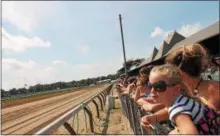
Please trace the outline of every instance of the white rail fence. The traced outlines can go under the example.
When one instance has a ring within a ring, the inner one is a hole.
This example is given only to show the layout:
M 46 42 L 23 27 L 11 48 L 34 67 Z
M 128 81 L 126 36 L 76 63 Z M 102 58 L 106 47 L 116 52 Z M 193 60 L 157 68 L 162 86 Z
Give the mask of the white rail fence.
M 93 117 L 91 112 L 87 107 L 87 106 L 90 102 L 94 103 L 94 104 L 96 108 L 97 117 L 99 117 L 99 107 L 97 103 L 97 102 L 93 99 L 98 98 L 99 102 L 100 102 L 101 110 L 103 110 L 103 106 L 104 106 L 106 101 L 106 97 L 110 92 L 112 88 L 113 85 L 111 84 L 105 89 L 101 92 L 97 94 L 95 94 L 89 99 L 82 103 L 76 106 L 75 106 L 69 111 L 51 123 L 34 134 L 37 135 L 44 135 L 51 134 L 60 127 L 63 126 L 65 127 L 70 134 L 77 134 L 75 131 L 68 122 L 71 118 L 81 110 L 83 109 L 87 113 L 89 117 L 89 121 L 90 127 L 91 132 L 95 132 L 94 131 Z

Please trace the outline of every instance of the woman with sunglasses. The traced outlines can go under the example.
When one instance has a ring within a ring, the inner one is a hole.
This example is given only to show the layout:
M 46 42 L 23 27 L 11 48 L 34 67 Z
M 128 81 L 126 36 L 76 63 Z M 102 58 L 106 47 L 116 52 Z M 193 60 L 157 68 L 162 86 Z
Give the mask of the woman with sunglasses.
M 200 76 L 204 69 L 203 68 L 208 62 L 207 52 L 201 45 L 197 44 L 192 44 L 182 47 L 180 47 L 174 50 L 168 55 L 166 59 L 166 63 L 175 65 L 179 68 L 183 82 L 187 87 L 192 97 L 196 97 L 204 104 L 215 110 L 220 110 L 220 102 L 219 91 L 220 93 L 219 85 L 219 81 L 207 80 L 202 79 Z
M 159 66 L 153 68 L 150 74 L 148 87 L 151 88 L 151 97 L 156 101 L 164 104 L 168 111 L 169 118 L 174 126 L 177 127 L 169 134 L 220 134 L 219 124 L 220 126 L 220 112 L 217 112 L 210 108 L 206 106 L 187 96 L 183 95 L 182 85 L 182 81 L 180 73 L 178 69 L 174 65 L 167 64 Z M 149 123 L 155 123 L 160 120 L 160 116 L 155 116 L 154 114 L 149 116 L 153 118 L 146 120 L 146 116 L 142 118 L 141 122 L 144 127 L 149 127 Z
M 164 105 L 163 104 L 154 102 L 150 96 L 150 91 L 147 87 L 148 79 L 149 81 L 149 76 L 150 72 L 154 66 L 155 65 L 150 65 L 146 67 L 144 67 L 142 68 L 139 73 L 140 73 L 139 83 L 140 83 L 138 88 L 137 89 L 134 97 L 133 97 L 134 99 L 145 111 L 153 113 L 159 110 L 164 108 Z

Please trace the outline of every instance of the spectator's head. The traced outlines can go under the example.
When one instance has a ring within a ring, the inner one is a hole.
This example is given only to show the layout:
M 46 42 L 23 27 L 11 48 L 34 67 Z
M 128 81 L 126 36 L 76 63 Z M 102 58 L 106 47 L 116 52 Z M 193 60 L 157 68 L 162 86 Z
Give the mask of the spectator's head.
M 145 75 L 149 76 L 151 70 L 154 66 L 153 65 L 149 65 L 149 66 L 141 68 L 139 72 L 140 75 Z
M 128 78 L 127 82 L 128 80 L 128 84 L 135 83 L 135 85 L 137 80 L 135 76 Z
M 139 72 L 140 76 L 139 80 L 141 85 L 144 85 L 147 81 L 148 83 L 150 72 L 154 66 L 153 65 L 149 65 L 149 66 L 141 68 Z
M 180 47 L 174 50 L 168 55 L 166 59 L 166 63 L 172 64 L 176 66 L 183 72 L 184 72 L 191 77 L 199 77 L 202 71 L 202 66 L 204 66 L 207 60 L 207 51 L 199 44 L 192 44 L 181 47 Z
M 143 75 L 140 76 L 139 80 L 139 84 L 142 86 L 146 84 L 147 81 L 148 83 L 149 77 L 148 76 L 143 74 Z
M 154 101 L 162 103 L 167 106 L 169 106 L 172 102 L 181 92 L 181 82 L 182 82 L 180 73 L 177 67 L 173 65 L 169 64 L 164 64 L 166 65 L 155 66 L 152 70 L 150 74 L 148 85 L 148 87 L 151 91 L 151 97 L 152 97 Z
M 128 77 L 124 78 L 123 82 L 123 86 L 126 87 L 127 87 L 128 83 L 128 78 L 126 78 Z

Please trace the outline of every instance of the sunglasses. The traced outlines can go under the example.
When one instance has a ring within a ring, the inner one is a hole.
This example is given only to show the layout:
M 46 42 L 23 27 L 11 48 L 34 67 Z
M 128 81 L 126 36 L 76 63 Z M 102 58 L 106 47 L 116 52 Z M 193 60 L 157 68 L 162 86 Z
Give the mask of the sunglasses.
M 153 84 L 152 85 L 149 81 L 147 84 L 148 89 L 152 90 L 150 89 L 155 88 L 153 89 L 157 92 L 165 92 L 167 88 L 168 87 L 172 87 L 178 84 L 178 83 L 171 84 L 167 84 L 167 83 L 163 81 L 159 81 L 157 82 Z

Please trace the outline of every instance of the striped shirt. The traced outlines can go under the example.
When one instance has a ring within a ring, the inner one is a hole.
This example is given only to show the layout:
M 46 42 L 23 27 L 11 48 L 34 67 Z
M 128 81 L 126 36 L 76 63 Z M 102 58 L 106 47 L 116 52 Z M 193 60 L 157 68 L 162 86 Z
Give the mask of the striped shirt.
M 182 114 L 186 114 L 190 116 L 194 124 L 198 124 L 197 123 L 204 115 L 204 105 L 201 104 L 190 98 L 186 97 L 182 95 L 178 96 L 176 100 L 174 102 L 172 106 L 168 109 L 169 117 L 169 118 L 174 125 L 175 125 L 175 123 L 173 119 L 174 116 L 181 113 Z

